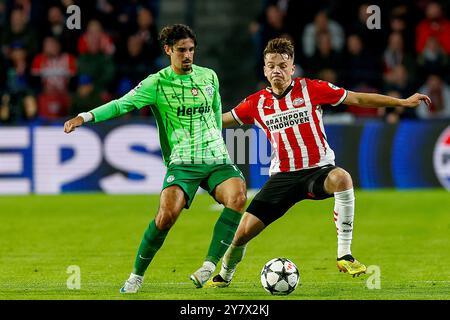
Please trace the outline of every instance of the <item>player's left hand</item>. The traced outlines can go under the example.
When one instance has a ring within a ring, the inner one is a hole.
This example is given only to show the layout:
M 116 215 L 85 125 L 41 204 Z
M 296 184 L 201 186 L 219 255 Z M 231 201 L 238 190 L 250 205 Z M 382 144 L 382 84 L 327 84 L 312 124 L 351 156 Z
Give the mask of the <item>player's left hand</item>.
M 414 108 L 419 106 L 422 101 L 429 107 L 431 103 L 431 99 L 426 95 L 418 93 L 415 93 L 415 94 L 406 99 L 404 99 L 405 103 L 404 104 L 405 107 L 409 107 Z

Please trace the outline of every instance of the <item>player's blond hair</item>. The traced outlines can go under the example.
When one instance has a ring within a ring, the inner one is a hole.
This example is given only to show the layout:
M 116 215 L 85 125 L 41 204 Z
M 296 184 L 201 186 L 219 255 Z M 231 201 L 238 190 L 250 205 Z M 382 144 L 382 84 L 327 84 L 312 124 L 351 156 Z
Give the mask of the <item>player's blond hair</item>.
M 270 40 L 266 46 L 263 53 L 263 57 L 265 58 L 267 54 L 275 53 L 276 54 L 282 54 L 280 55 L 286 54 L 289 58 L 294 59 L 294 47 L 292 43 L 289 39 L 283 38 L 275 38 L 271 40 Z

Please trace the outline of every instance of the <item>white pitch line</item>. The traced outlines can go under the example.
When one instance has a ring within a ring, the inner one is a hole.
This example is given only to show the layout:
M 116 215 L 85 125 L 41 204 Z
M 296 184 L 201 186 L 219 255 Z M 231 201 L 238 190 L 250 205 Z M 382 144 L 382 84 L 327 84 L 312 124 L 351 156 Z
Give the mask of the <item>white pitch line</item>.
M 383 281 L 384 284 L 398 284 L 421 283 L 450 283 L 450 280 L 411 280 L 413 281 L 401 282 L 397 282 Z M 324 281 L 316 282 L 310 281 L 304 282 L 300 281 L 302 285 L 307 285 L 312 284 L 310 285 L 331 284 L 343 284 L 341 283 L 350 284 L 356 284 L 354 285 L 361 284 L 356 282 L 354 283 L 349 283 L 349 281 Z M 154 285 L 186 285 L 193 286 L 192 282 L 152 282 L 149 284 Z M 258 282 L 246 281 L 233 281 L 233 284 L 255 284 Z M 359 279 L 365 279 L 360 277 Z M 349 278 L 350 281 L 353 278 Z

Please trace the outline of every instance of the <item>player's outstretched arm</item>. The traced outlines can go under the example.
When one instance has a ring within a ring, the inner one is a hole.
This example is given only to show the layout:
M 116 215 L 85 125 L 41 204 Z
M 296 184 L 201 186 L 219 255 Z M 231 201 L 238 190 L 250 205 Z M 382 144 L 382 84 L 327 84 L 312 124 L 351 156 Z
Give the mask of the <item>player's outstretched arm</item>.
M 231 112 L 227 112 L 227 113 L 222 114 L 222 127 L 225 128 L 231 127 L 234 126 L 239 126 L 239 123 L 236 121 Z
M 64 132 L 69 133 L 73 131 L 78 127 L 89 121 L 100 122 L 121 116 L 133 110 L 142 108 L 142 107 L 156 104 L 157 77 L 155 75 L 151 75 L 142 81 L 133 89 L 131 91 L 120 98 L 106 103 L 87 112 L 81 113 L 77 116 L 65 122 L 64 127 Z
M 76 128 L 81 126 L 85 122 L 85 118 L 83 117 L 90 117 L 92 120 L 93 116 L 92 113 L 85 113 L 85 115 L 79 115 L 69 120 L 64 123 L 64 131 L 65 133 L 69 133 L 75 130 Z
M 408 98 L 404 99 L 400 99 L 392 97 L 385 95 L 369 93 L 363 93 L 348 91 L 348 96 L 344 99 L 343 103 L 349 105 L 363 107 L 401 107 L 414 108 L 419 106 L 422 101 L 426 103 L 427 107 L 431 104 L 431 100 L 428 96 L 418 93 L 416 93 Z

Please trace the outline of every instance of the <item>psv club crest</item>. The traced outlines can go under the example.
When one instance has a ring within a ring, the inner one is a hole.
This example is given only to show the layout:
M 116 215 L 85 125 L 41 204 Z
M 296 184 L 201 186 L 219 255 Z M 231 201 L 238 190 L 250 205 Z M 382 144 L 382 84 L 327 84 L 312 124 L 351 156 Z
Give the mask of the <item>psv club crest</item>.
M 198 93 L 198 89 L 194 87 L 194 88 L 191 89 L 191 92 L 193 96 L 197 96 L 199 92 Z
M 295 98 L 297 99 L 294 99 L 292 103 L 294 107 L 297 107 L 303 104 L 304 103 L 304 99 L 300 98 Z

